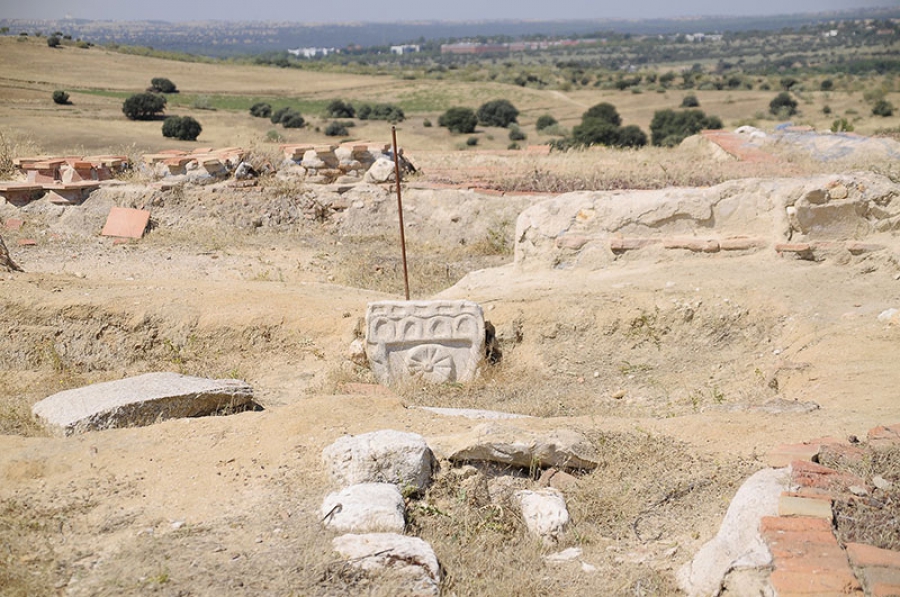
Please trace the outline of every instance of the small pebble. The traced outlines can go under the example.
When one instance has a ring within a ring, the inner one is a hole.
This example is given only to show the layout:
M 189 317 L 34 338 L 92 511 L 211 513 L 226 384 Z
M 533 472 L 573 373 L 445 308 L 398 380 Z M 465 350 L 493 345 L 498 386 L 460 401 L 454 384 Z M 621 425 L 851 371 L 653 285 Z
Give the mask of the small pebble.
M 872 481 L 874 486 L 878 489 L 884 491 L 890 490 L 893 486 L 892 482 L 880 476 L 875 476 Z

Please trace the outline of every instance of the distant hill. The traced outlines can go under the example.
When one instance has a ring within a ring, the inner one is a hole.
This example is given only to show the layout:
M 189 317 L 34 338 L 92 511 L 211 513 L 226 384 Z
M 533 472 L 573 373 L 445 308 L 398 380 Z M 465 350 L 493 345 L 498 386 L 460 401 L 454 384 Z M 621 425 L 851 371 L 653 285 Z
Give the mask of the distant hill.
M 152 47 L 157 50 L 174 51 L 220 58 L 285 50 L 289 48 L 312 47 L 384 46 L 403 43 L 442 42 L 466 39 L 486 39 L 534 37 L 573 37 L 607 33 L 642 35 L 760 30 L 775 30 L 838 20 L 865 18 L 900 18 L 900 7 L 849 11 L 786 15 L 767 17 L 705 17 L 674 19 L 526 21 L 516 20 L 488 21 L 310 24 L 291 22 L 265 22 L 215 21 L 193 22 L 136 21 L 122 22 L 73 19 L 61 20 L 42 20 L 0 19 L 0 27 L 8 27 L 8 34 L 16 35 L 21 32 L 50 34 L 57 31 L 98 44 L 120 44 Z

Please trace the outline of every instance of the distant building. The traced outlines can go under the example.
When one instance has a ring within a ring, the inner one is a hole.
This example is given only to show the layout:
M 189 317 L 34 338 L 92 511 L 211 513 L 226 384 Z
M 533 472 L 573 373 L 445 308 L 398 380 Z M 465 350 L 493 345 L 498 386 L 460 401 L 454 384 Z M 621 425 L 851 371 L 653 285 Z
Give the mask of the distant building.
M 390 50 L 394 54 L 400 55 L 412 53 L 416 53 L 421 51 L 420 45 L 412 45 L 408 44 L 406 45 L 399 45 L 391 46 Z
M 334 53 L 339 53 L 339 50 L 335 48 L 313 47 L 306 47 L 308 48 L 287 49 L 288 53 L 299 57 L 310 58 L 324 57 Z

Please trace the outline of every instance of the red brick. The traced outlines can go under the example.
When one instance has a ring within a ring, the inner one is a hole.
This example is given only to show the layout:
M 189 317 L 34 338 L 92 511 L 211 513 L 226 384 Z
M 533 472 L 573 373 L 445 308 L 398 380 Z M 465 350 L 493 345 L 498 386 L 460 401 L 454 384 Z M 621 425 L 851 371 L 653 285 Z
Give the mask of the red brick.
M 610 239 L 610 250 L 614 252 L 623 252 L 631 250 L 636 250 L 660 242 L 659 239 L 634 237 L 636 238 L 630 238 L 614 237 Z
M 10 218 L 10 219 L 5 220 L 4 225 L 6 229 L 16 231 L 20 229 L 24 223 L 21 219 Z
M 792 465 L 792 481 L 802 487 L 826 489 L 845 491 L 851 485 L 866 486 L 865 481 L 856 475 L 835 470 L 815 463 L 803 461 L 794 461 Z
M 867 433 L 867 438 L 870 443 L 881 445 L 900 444 L 900 424 L 894 424 L 896 425 L 884 426 L 879 426 L 872 429 Z
M 148 224 L 150 216 L 150 211 L 116 207 L 111 208 L 106 224 L 100 234 L 104 236 L 111 236 L 129 238 L 141 238 Z
M 872 566 L 900 568 L 900 552 L 878 548 L 874 546 L 856 543 L 847 543 L 846 548 L 849 557 L 854 566 L 861 567 L 868 567 Z
M 851 594 L 855 591 L 861 591 L 861 586 L 848 567 L 846 571 L 834 570 L 828 573 L 818 574 L 798 573 L 779 570 L 777 566 L 770 576 L 770 580 L 779 597 L 785 594 L 812 595 L 820 596 L 824 593 L 829 592 L 846 595 Z
M 832 525 L 826 520 L 821 518 L 797 516 L 791 517 L 780 517 L 771 516 L 767 517 L 763 517 L 760 524 L 760 533 L 765 535 L 789 532 L 798 532 L 802 531 L 813 532 L 832 532 Z
M 20 246 L 33 246 L 37 245 L 37 244 L 36 240 L 32 239 L 19 239 L 17 243 L 19 247 Z

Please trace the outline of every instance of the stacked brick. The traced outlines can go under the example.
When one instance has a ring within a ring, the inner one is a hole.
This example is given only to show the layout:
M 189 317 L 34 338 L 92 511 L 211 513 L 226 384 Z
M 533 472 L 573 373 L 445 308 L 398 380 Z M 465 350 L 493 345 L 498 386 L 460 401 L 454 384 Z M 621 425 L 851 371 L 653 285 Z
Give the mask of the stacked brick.
M 102 155 L 100 156 L 85 156 L 51 157 L 45 156 L 18 158 L 14 160 L 14 166 L 25 175 L 26 181 L 0 181 L 0 197 L 15 205 L 23 205 L 46 194 L 51 202 L 64 205 L 81 203 L 92 191 L 98 189 L 101 181 L 112 179 L 114 173 L 122 170 L 128 159 L 123 156 Z
M 813 461 L 827 454 L 829 462 L 843 463 L 859 465 L 867 458 L 867 452 L 857 445 L 843 443 L 831 437 L 805 443 L 779 446 L 769 456 L 770 466 L 791 465 L 791 489 L 783 492 L 780 499 L 778 516 L 764 517 L 760 525 L 760 532 L 772 554 L 774 568 L 769 579 L 777 597 L 835 597 L 839 596 L 876 597 L 900 596 L 900 552 L 883 549 L 859 543 L 842 544 L 835 535 L 835 501 L 865 500 L 876 488 L 867 486 L 866 480 L 850 472 L 836 470 Z M 900 445 L 900 425 L 877 427 L 868 432 L 868 445 L 876 449 Z

